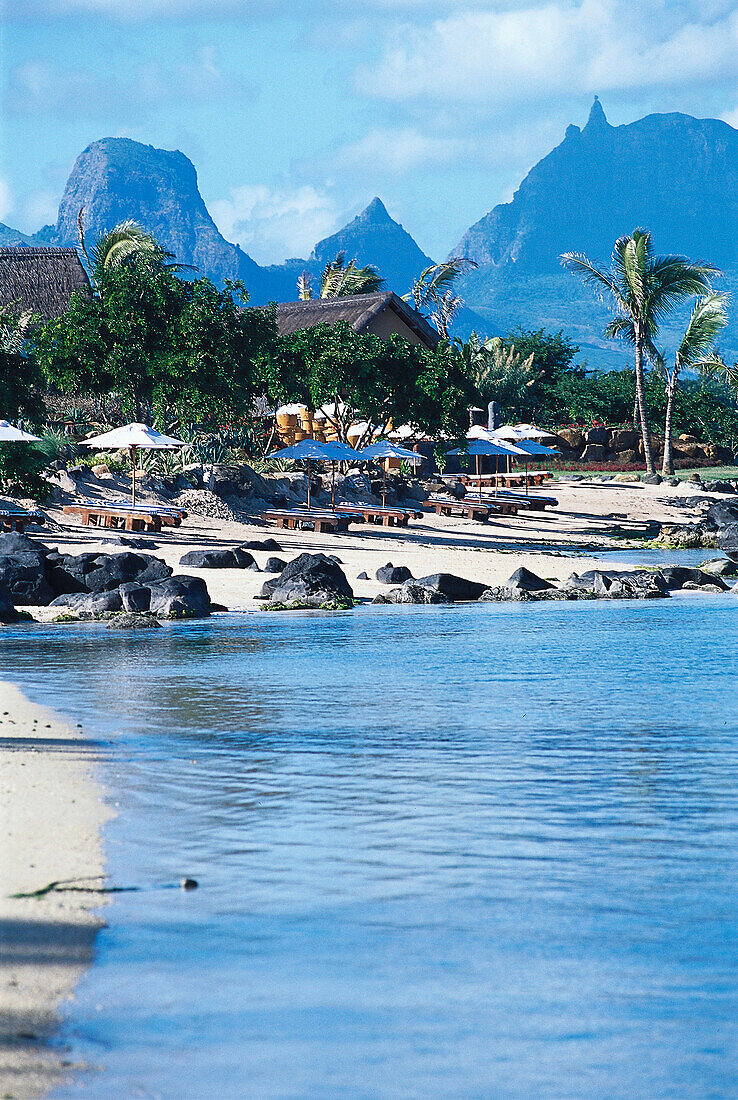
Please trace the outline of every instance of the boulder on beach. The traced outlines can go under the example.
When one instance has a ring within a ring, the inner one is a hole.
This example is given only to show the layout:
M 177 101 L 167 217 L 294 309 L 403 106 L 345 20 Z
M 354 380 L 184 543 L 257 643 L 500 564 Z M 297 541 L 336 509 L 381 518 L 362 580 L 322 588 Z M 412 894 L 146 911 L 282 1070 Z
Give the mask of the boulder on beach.
M 278 576 L 264 583 L 262 587 L 262 597 L 276 603 L 318 607 L 336 602 L 343 603 L 353 601 L 353 592 L 341 567 L 329 557 L 320 553 L 316 554 L 304 553 L 286 565 Z
M 440 573 L 416 579 L 414 583 L 442 594 L 454 602 L 459 601 L 473 601 L 478 600 L 486 588 L 484 584 L 464 579 L 448 573 Z
M 233 549 L 196 550 L 185 553 L 180 559 L 180 566 L 202 569 L 247 568 L 254 563 L 253 555 L 242 547 L 237 547 Z
M 47 605 L 56 594 L 47 577 L 47 548 L 42 544 L 32 541 L 28 536 L 16 533 L 0 534 L 0 583 L 6 586 L 13 602 L 22 605 Z
M 386 584 L 401 584 L 406 581 L 413 579 L 412 574 L 409 568 L 405 566 L 394 566 L 390 561 L 385 565 L 378 568 L 375 574 L 376 580 Z
M 9 590 L 6 584 L 0 583 L 0 623 L 5 624 L 12 624 L 22 620 L 23 616 L 17 610 L 14 604 Z
M 413 581 L 407 581 L 400 587 L 392 589 L 386 593 L 380 594 L 374 598 L 373 604 L 450 604 L 454 601 L 441 591 L 422 585 Z
M 520 590 L 530 592 L 538 592 L 552 589 L 556 586 L 542 578 L 541 578 L 525 567 L 518 567 L 505 583 L 505 587 L 511 590 Z
M 264 572 L 272 574 L 280 574 L 286 567 L 287 563 L 281 558 L 274 556 L 269 556 L 266 561 L 263 568 Z
M 123 612 L 112 617 L 108 623 L 108 629 L 151 629 L 159 628 L 160 624 L 154 616 L 148 614 Z

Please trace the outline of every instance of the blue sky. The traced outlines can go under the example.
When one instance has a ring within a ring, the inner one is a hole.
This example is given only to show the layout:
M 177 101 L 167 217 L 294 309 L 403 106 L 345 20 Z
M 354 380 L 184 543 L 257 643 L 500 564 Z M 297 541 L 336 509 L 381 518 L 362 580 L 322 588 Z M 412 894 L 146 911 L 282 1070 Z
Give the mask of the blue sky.
M 196 163 L 202 195 L 226 238 L 238 241 L 261 264 L 307 253 L 314 242 L 343 224 L 377 194 L 433 258 L 444 257 L 469 225 L 510 194 L 528 169 L 562 138 L 568 122 L 584 125 L 594 93 L 599 93 L 611 124 L 625 123 L 652 111 L 680 111 L 738 122 L 738 10 L 732 0 L 468 0 L 128 0 L 8 0 L 3 19 L 0 220 L 28 232 L 53 219 L 64 183 L 77 154 L 92 140 L 114 134 L 185 152 Z

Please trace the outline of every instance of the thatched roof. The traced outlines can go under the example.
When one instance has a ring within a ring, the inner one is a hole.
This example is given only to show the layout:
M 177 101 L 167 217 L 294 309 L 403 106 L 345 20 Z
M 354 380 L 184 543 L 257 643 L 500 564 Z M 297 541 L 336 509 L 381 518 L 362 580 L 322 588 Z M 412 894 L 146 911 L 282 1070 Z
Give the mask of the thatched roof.
M 60 316 L 68 310 L 72 293 L 78 290 L 89 295 L 90 283 L 75 248 L 17 247 L 0 247 L 0 306 L 10 307 L 14 312 L 20 313 L 30 310 L 45 320 Z
M 420 314 L 394 293 L 389 291 L 370 294 L 283 303 L 276 304 L 276 316 L 279 333 L 285 335 L 324 323 L 335 324 L 340 321 L 346 322 L 358 333 L 366 332 L 375 318 L 384 310 L 392 310 L 411 329 L 422 343 L 431 348 L 436 347 L 439 342 L 439 334 Z

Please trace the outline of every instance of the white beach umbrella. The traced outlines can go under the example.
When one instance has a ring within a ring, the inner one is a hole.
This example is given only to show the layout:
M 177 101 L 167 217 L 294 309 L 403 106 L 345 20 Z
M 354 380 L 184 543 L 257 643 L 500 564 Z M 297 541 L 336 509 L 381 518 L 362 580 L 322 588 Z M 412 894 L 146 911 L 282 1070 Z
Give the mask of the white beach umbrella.
M 0 420 L 0 442 L 39 442 L 41 438 L 16 427 L 6 420 Z
M 187 445 L 182 441 L 165 435 L 145 424 L 134 422 L 80 442 L 81 446 L 107 450 L 128 449 L 132 464 L 132 507 L 136 502 L 136 456 L 138 448 L 151 449 L 174 449 Z

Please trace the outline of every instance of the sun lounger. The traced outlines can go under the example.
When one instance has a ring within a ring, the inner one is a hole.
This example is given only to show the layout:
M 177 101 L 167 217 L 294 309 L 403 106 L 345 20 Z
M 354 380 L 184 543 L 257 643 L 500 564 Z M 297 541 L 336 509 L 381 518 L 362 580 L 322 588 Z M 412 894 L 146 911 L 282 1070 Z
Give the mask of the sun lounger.
M 159 533 L 164 522 L 168 520 L 167 526 L 179 526 L 181 519 L 171 516 L 163 517 L 160 512 L 139 507 L 114 508 L 87 503 L 78 505 L 66 505 L 63 510 L 65 514 L 79 516 L 83 524 L 112 529 L 123 529 L 130 532 L 148 532 Z
M 542 485 L 546 479 L 553 477 L 551 471 L 529 471 L 527 475 L 522 472 L 508 474 L 504 473 L 494 473 L 477 475 L 473 474 L 463 473 L 456 475 L 442 475 L 442 480 L 448 482 L 459 480 L 464 484 L 478 488 L 502 486 L 515 487 L 525 487 L 525 485 Z
M 0 531 L 5 532 L 10 532 L 14 531 L 23 533 L 27 525 L 32 524 L 44 525 L 45 521 L 45 515 L 40 511 L 30 511 L 23 509 L 4 509 L 0 511 Z
M 94 511 L 111 510 L 117 512 L 127 512 L 147 514 L 155 513 L 161 516 L 162 526 L 180 526 L 183 519 L 187 519 L 188 513 L 183 509 L 172 506 L 156 505 L 133 505 L 125 501 L 104 501 L 81 501 L 80 506 Z
M 485 503 L 494 504 L 504 500 L 511 501 L 517 504 L 519 508 L 527 510 L 544 510 L 548 507 L 558 507 L 558 499 L 550 496 L 543 496 L 532 494 L 527 494 L 502 491 L 501 493 L 493 495 L 483 495 L 483 499 Z
M 358 511 L 338 511 L 297 509 L 287 510 L 270 509 L 262 513 L 262 519 L 267 523 L 276 527 L 295 530 L 302 529 L 311 529 L 318 533 L 326 532 L 331 533 L 347 532 L 350 522 L 363 522 L 363 518 Z
M 485 522 L 491 515 L 500 514 L 516 514 L 519 506 L 514 502 L 499 502 L 492 503 L 489 498 L 481 501 L 470 496 L 459 500 L 452 498 L 431 498 L 425 502 L 426 506 L 436 511 L 437 515 L 464 517 L 476 521 Z
M 416 509 L 366 506 L 359 505 L 358 510 L 366 522 L 387 526 L 407 527 L 411 519 L 422 518 L 423 512 Z

